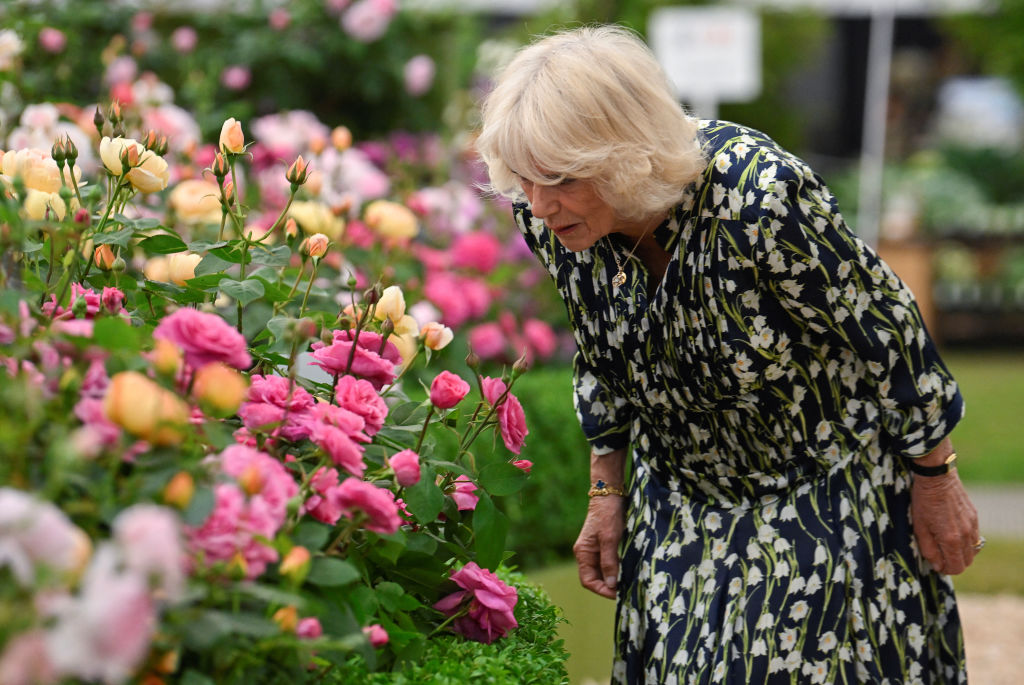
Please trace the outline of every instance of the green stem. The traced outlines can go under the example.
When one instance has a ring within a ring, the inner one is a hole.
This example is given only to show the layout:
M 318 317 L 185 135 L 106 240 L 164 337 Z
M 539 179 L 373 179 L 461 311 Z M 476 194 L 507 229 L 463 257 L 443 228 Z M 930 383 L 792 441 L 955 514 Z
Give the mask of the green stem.
M 434 410 L 434 405 L 430 404 L 428 408 L 428 413 L 424 421 L 423 427 L 421 431 L 414 451 L 419 454 L 432 417 Z
M 306 307 L 317 269 L 319 258 L 313 258 L 312 262 L 313 264 L 309 280 L 299 312 L 298 318 L 302 319 Z

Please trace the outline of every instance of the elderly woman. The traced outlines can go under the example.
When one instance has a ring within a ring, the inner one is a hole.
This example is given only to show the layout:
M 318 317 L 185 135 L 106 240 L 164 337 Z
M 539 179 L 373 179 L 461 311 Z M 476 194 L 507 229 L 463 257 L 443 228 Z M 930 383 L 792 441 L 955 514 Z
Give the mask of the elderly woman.
M 575 364 L 575 406 L 591 448 L 591 503 L 575 549 L 582 585 L 617 602 L 615 683 L 965 682 L 962 635 L 949 574 L 961 573 L 981 548 L 976 513 L 957 478 L 949 434 L 964 412 L 961 396 L 928 335 L 909 289 L 846 225 L 829 190 L 807 165 L 758 131 L 722 121 L 697 121 L 681 110 L 652 54 L 634 35 L 617 27 L 575 29 L 542 39 L 518 52 L 484 102 L 478 146 L 495 191 L 520 200 L 513 212 L 526 241 L 551 275 L 564 299 L 578 348 Z M 626 483 L 627 450 L 633 453 Z

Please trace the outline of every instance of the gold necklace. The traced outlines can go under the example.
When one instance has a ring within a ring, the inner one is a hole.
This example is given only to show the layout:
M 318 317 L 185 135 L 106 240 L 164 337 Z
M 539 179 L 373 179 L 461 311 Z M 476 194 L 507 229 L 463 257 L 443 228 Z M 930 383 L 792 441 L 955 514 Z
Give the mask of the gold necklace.
M 610 248 L 617 267 L 617 272 L 613 277 L 611 281 L 613 287 L 617 288 L 625 284 L 627 278 L 622 264 L 616 251 L 614 246 L 609 239 Z M 650 230 L 650 226 L 648 226 L 626 256 L 627 261 L 632 257 L 641 242 Z

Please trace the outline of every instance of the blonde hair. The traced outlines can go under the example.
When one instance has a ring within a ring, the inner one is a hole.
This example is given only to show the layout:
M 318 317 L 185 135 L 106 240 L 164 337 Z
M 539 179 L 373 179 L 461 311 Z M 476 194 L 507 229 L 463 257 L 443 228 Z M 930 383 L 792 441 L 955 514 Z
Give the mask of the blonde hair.
M 551 35 L 519 50 L 481 106 L 482 126 L 475 145 L 489 169 L 491 191 L 521 200 L 520 177 L 547 186 L 569 178 L 593 180 L 598 193 L 623 219 L 639 219 L 664 211 L 679 202 L 686 187 L 707 167 L 697 139 L 697 121 L 687 115 L 673 96 L 671 86 L 650 50 L 635 33 L 618 26 L 581 27 Z

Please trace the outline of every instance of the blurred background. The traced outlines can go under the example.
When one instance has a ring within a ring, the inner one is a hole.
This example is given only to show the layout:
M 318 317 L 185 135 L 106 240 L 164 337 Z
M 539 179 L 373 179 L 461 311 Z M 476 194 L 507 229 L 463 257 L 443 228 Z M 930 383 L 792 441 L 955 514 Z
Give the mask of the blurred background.
M 476 103 L 497 68 L 531 36 L 582 23 L 616 21 L 646 36 L 676 84 L 680 100 L 700 116 L 726 118 L 764 131 L 810 163 L 830 184 L 851 226 L 880 251 L 916 293 L 926 320 L 967 399 L 967 416 L 954 435 L 962 477 L 977 502 L 988 546 L 971 569 L 957 580 L 967 624 L 971 676 L 984 683 L 1008 682 L 1020 672 L 1024 637 L 1024 420 L 1024 47 L 1024 0 L 747 0 L 667 3 L 656 0 L 174 0 L 6 0 L 0 8 L 0 149 L 49 148 L 59 133 L 78 141 L 87 175 L 96 132 L 92 114 L 118 100 L 139 131 L 154 129 L 170 138 L 176 179 L 198 177 L 212 159 L 214 141 L 226 117 L 239 119 L 252 146 L 242 196 L 271 215 L 284 199 L 283 166 L 302 153 L 319 173 L 303 200 L 346 223 L 346 241 L 359 245 L 361 206 L 381 196 L 403 202 L 419 215 L 421 232 L 411 247 L 387 265 L 387 276 L 423 302 L 418 318 L 440 318 L 457 332 L 450 359 L 463 359 L 470 343 L 486 364 L 500 370 L 526 350 L 532 369 L 516 384 L 531 430 L 522 456 L 534 462 L 530 486 L 507 507 L 514 564 L 527 571 L 565 609 L 572 682 L 605 682 L 611 659 L 612 604 L 579 591 L 570 549 L 586 507 L 587 450 L 572 413 L 568 362 L 573 352 L 561 304 L 513 228 L 507 204 L 485 198 L 475 186 L 484 178 L 472 150 Z

